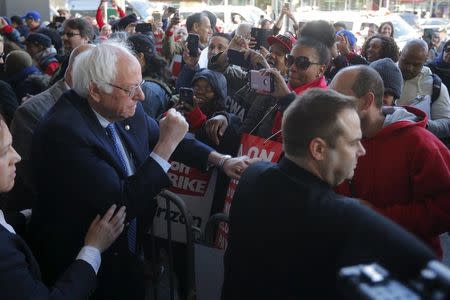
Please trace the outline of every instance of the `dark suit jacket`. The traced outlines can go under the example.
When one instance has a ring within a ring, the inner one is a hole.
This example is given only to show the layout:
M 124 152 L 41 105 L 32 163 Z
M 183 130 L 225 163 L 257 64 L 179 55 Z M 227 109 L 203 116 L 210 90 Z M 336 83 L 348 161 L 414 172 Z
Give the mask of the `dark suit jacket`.
M 336 275 L 341 267 L 365 263 L 378 262 L 396 275 L 405 278 L 417 275 L 419 270 L 430 260 L 434 258 L 433 252 L 411 235 L 393 223 L 352 199 L 346 198 L 335 194 L 329 185 L 284 157 L 278 165 L 263 162 L 252 165 L 245 171 L 238 185 L 231 208 L 229 243 L 225 256 L 225 278 L 223 290 L 224 299 L 338 299 L 336 292 Z
M 18 236 L 9 232 L 6 228 L 0 225 L 0 298 L 5 300 L 14 299 L 86 299 L 91 294 L 95 287 L 96 281 L 96 276 L 94 271 L 90 265 L 84 261 L 80 260 L 74 261 L 50 291 L 41 281 L 39 266 L 30 250 L 23 240 Z
M 40 263 L 43 268 L 44 278 L 51 282 L 66 268 L 83 243 L 84 236 L 91 222 L 97 214 L 103 215 L 112 204 L 127 205 L 127 220 L 138 217 L 138 230 L 142 234 L 144 230 L 142 221 L 151 222 L 154 213 L 155 203 L 153 199 L 163 188 L 170 186 L 171 182 L 165 172 L 149 155 L 159 139 L 159 128 L 156 122 L 145 114 L 139 102 L 134 116 L 119 123 L 118 131 L 136 167 L 136 173 L 128 178 L 123 170 L 109 138 L 86 100 L 80 97 L 73 91 L 67 91 L 50 111 L 38 128 L 34 136 L 32 151 L 33 170 L 36 177 L 38 200 L 33 207 L 31 226 L 34 246 L 38 249 Z M 112 246 L 102 256 L 103 261 L 98 276 L 98 298 L 109 299 L 138 299 L 143 297 L 141 266 L 137 258 L 130 253 L 127 246 L 127 229 Z M 212 149 L 191 138 L 186 137 L 177 148 L 173 156 L 178 161 L 203 169 L 207 168 L 207 158 Z

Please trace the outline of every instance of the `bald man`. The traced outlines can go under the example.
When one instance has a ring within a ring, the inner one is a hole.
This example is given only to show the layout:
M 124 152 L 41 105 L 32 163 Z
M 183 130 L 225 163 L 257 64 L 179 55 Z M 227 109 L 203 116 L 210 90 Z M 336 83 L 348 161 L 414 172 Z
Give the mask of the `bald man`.
M 18 178 L 17 189 L 23 189 L 25 195 L 21 194 L 21 201 L 24 201 L 23 205 L 31 204 L 31 198 L 34 194 L 34 186 L 31 174 L 30 165 L 30 156 L 32 137 L 34 131 L 43 117 L 57 101 L 63 93 L 71 88 L 73 84 L 71 71 L 74 60 L 79 54 L 96 46 L 89 44 L 84 44 L 73 50 L 69 60 L 69 65 L 65 73 L 64 78 L 58 81 L 47 90 L 37 95 L 33 96 L 21 105 L 15 112 L 11 125 L 11 133 L 13 137 L 13 145 L 16 150 L 22 157 L 22 162 L 17 165 L 17 172 Z
M 402 106 L 407 105 L 414 105 L 426 111 L 430 112 L 428 116 L 429 120 L 426 128 L 440 138 L 450 138 L 450 103 L 449 94 L 447 88 L 444 84 L 440 83 L 440 94 L 434 102 L 432 98 L 433 90 L 433 78 L 431 70 L 425 65 L 428 55 L 428 45 L 422 40 L 416 39 L 408 42 L 402 50 L 398 64 L 403 76 L 404 82 L 402 93 L 399 100 L 395 103 Z
M 330 84 L 330 88 L 348 96 L 354 96 L 357 100 L 357 111 L 361 121 L 362 143 L 366 151 L 366 156 L 359 157 L 353 178 L 345 182 L 339 187 L 338 192 L 346 196 L 362 199 L 364 203 L 370 203 L 379 212 L 393 220 L 419 237 L 435 249 L 437 254 L 442 254 L 438 236 L 450 229 L 450 153 L 437 137 L 425 129 L 426 123 L 426 117 L 425 113 L 413 107 L 384 107 L 382 102 L 384 91 L 383 82 L 379 74 L 369 66 L 353 66 L 341 70 L 334 78 Z

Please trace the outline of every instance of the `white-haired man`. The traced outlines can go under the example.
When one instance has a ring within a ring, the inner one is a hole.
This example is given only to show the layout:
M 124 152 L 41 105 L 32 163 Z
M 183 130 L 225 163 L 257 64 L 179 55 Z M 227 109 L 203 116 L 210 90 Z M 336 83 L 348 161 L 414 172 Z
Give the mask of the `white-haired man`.
M 139 102 L 143 100 L 141 68 L 139 62 L 127 48 L 121 45 L 106 42 L 79 55 L 75 61 L 73 71 L 74 88 L 60 98 L 34 135 L 32 157 L 38 195 L 38 199 L 33 208 L 32 228 L 34 241 L 43 266 L 48 267 L 44 271 L 47 281 L 52 281 L 67 264 L 82 241 L 82 233 L 94 215 L 104 213 L 111 204 L 115 203 L 127 206 L 127 228 L 103 257 L 104 262 L 98 276 L 98 287 L 93 299 L 144 299 L 144 290 L 142 264 L 140 260 L 140 239 L 146 229 L 143 221 L 151 221 L 155 206 L 154 197 L 164 188 L 170 186 L 170 180 L 166 173 L 171 165 L 167 161 L 171 158 L 205 170 L 209 164 L 219 166 L 230 176 L 237 178 L 248 165 L 246 158 L 232 158 L 220 154 L 192 138 L 185 136 L 188 129 L 186 120 L 174 110 L 170 110 L 158 125 L 154 120 L 146 116 Z M 55 243 L 61 246 L 55 251 Z

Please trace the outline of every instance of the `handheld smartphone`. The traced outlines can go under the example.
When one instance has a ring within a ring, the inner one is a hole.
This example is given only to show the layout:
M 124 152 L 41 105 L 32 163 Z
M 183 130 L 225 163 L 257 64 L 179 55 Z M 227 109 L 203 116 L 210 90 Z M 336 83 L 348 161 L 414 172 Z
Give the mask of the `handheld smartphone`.
M 250 85 L 252 89 L 265 92 L 272 93 L 274 90 L 274 81 L 271 75 L 263 75 L 258 71 L 254 70 L 250 70 Z
M 290 3 L 289 2 L 285 2 L 284 5 L 285 8 L 290 9 Z
M 179 89 L 179 93 L 180 97 L 179 100 L 188 104 L 192 106 L 194 105 L 193 96 L 194 96 L 194 92 L 192 88 L 180 87 Z
M 197 57 L 199 55 L 198 51 L 199 47 L 199 35 L 195 34 L 189 34 L 187 40 L 187 47 L 189 51 L 189 56 L 193 57 Z
M 53 22 L 56 23 L 64 23 L 66 20 L 66 18 L 61 16 L 54 16 L 53 18 Z
M 175 7 L 169 6 L 167 9 L 168 13 L 170 14 L 174 14 L 177 10 Z
M 262 46 L 268 49 L 269 45 L 268 46 L 267 39 L 268 37 L 273 35 L 273 30 L 271 29 L 267 29 L 255 28 L 255 27 L 251 29 L 251 36 L 256 39 L 256 44 L 254 48 L 255 49 L 257 50 L 261 48 L 261 46 Z
M 152 25 L 149 23 L 138 23 L 137 25 L 136 23 L 135 31 L 141 33 L 147 33 L 152 32 Z
M 250 62 L 247 60 L 245 58 L 244 52 L 241 52 L 237 50 L 232 49 L 228 49 L 227 52 L 228 60 L 229 64 L 240 66 L 240 67 L 248 69 L 251 68 Z

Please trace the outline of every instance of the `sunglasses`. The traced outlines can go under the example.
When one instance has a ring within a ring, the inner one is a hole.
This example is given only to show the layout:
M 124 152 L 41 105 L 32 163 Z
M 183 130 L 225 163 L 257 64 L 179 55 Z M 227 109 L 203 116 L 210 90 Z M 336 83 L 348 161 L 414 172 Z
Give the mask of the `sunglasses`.
M 64 37 L 64 35 L 68 37 L 66 38 L 71 38 L 78 35 L 82 35 L 80 33 L 66 32 L 64 32 L 63 35 Z
M 290 67 L 295 64 L 296 67 L 300 69 L 304 70 L 308 69 L 311 65 L 322 65 L 319 63 L 315 62 L 311 62 L 308 57 L 303 56 L 295 57 L 291 55 L 287 55 L 286 58 L 286 63 L 287 67 Z

